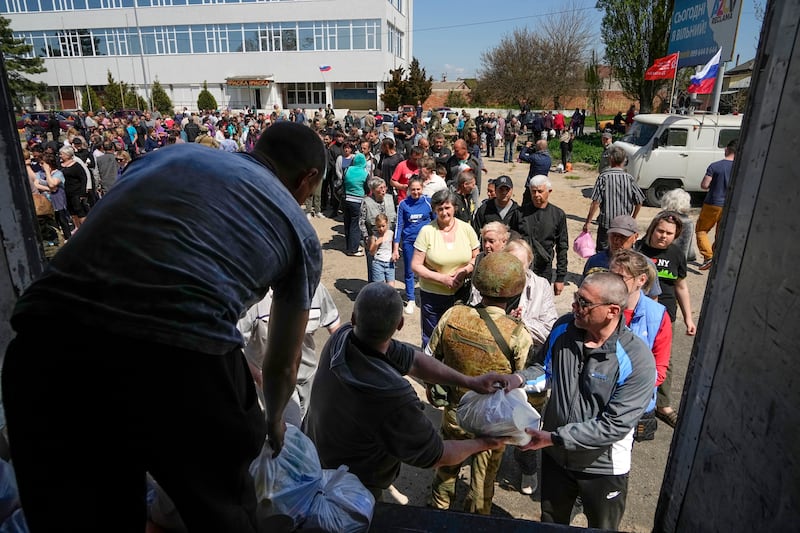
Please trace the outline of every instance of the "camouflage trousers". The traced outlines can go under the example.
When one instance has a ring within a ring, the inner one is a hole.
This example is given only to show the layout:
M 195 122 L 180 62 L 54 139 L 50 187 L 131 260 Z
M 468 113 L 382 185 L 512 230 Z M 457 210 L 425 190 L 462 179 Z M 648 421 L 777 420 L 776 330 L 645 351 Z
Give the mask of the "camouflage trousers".
M 464 511 L 474 513 L 486 515 L 490 514 L 494 490 L 494 482 L 502 460 L 504 449 L 480 452 L 471 457 L 472 462 L 470 470 L 470 487 L 464 503 Z M 437 468 L 432 484 L 431 499 L 430 503 L 433 508 L 448 510 L 455 496 L 456 484 L 461 466 L 460 465 L 445 466 Z M 455 420 L 455 410 L 446 408 L 443 415 L 441 432 L 445 440 L 464 440 L 473 437 L 458 426 Z

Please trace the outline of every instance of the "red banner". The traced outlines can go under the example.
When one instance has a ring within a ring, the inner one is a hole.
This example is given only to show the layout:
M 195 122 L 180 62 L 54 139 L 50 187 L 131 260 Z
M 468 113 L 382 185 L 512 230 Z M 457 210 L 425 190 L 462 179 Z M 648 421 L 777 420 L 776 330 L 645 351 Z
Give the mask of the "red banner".
M 656 59 L 653 65 L 646 72 L 644 78 L 646 80 L 671 79 L 675 77 L 679 55 L 678 52 L 665 57 Z

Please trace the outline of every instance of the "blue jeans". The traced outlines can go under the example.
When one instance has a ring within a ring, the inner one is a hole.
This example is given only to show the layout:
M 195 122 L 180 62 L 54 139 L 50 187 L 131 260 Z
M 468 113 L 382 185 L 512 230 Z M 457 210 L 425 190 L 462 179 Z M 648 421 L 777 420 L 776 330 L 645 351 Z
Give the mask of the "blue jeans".
M 359 225 L 360 210 L 361 202 L 356 201 L 346 200 L 344 208 L 344 225 L 346 245 L 346 253 L 355 253 L 358 249 L 361 236 Z
M 514 158 L 514 153 L 515 141 L 510 141 L 506 140 L 504 147 L 504 160 L 503 158 L 504 163 L 508 163 L 513 162 Z
M 372 277 L 371 281 L 378 282 L 386 282 L 390 283 L 393 282 L 395 275 L 395 263 L 393 262 L 382 261 L 373 258 L 371 271 Z
M 441 295 L 427 292 L 421 290 L 421 317 L 422 339 L 422 349 L 426 347 L 435 328 L 443 314 L 455 304 L 455 295 Z
M 402 242 L 402 250 L 404 266 L 404 281 L 407 301 L 411 302 L 415 301 L 415 281 L 414 274 L 411 267 L 412 258 L 415 250 L 413 241 L 409 242 Z

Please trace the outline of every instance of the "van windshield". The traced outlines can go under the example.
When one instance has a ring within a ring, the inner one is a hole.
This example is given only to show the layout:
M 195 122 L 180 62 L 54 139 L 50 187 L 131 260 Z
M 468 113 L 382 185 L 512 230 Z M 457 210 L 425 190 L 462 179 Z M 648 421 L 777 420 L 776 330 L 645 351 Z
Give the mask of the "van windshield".
M 622 141 L 639 146 L 645 146 L 652 138 L 658 128 L 658 125 L 653 125 L 640 122 L 634 121 L 629 131 L 622 139 Z

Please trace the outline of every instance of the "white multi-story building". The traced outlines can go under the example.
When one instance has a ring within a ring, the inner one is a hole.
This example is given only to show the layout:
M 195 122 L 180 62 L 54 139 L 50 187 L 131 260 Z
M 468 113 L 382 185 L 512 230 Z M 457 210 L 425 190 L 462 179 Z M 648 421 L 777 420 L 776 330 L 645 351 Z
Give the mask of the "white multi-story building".
M 413 0 L 0 0 L 0 12 L 10 20 L 15 36 L 25 39 L 33 48 L 33 54 L 44 58 L 47 72 L 30 78 L 45 82 L 51 90 L 51 103 L 64 109 L 85 107 L 86 86 L 105 87 L 109 71 L 115 80 L 135 86 L 145 98 L 154 80 L 160 81 L 176 108 L 196 108 L 197 96 L 205 82 L 221 107 L 271 109 L 274 104 L 286 107 L 318 108 L 330 103 L 335 108 L 369 109 L 383 107 L 380 98 L 391 68 L 407 67 L 411 60 Z

